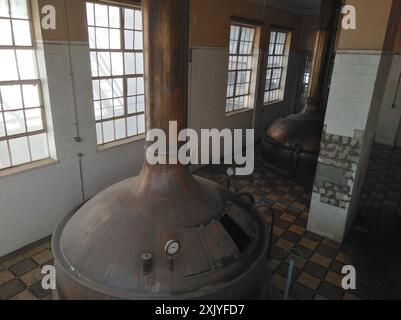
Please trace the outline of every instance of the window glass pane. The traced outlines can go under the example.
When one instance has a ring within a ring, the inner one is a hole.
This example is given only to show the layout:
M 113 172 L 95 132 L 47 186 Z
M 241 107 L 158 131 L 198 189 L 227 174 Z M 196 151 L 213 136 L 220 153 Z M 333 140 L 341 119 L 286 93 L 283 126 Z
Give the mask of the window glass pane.
M 5 129 L 5 125 L 3 121 L 2 114 L 1 112 L 0 115 L 0 137 L 4 137 L 6 134 Z
M 14 20 L 12 21 L 14 34 L 15 45 L 20 46 L 30 46 L 32 45 L 31 36 L 30 25 L 29 21 L 21 20 Z
M 122 139 L 126 137 L 126 119 L 119 119 L 115 121 L 115 135 L 116 133 L 115 139 L 117 140 Z
M 142 30 L 142 12 L 139 10 L 135 10 L 135 30 Z
M 108 119 L 113 118 L 114 114 L 113 100 L 111 99 L 107 99 L 109 100 L 103 100 L 101 101 L 102 115 L 102 119 Z
M 15 139 L 9 140 L 10 152 L 11 153 L 12 165 L 14 166 L 26 163 L 31 161 L 30 156 L 28 141 L 28 137 L 22 137 Z
M 113 79 L 113 97 L 115 98 L 119 97 L 123 97 L 123 79 Z
M 101 109 L 101 105 L 100 101 L 95 101 L 94 103 L 95 119 L 97 121 L 101 120 L 102 118 Z
M 96 26 L 101 27 L 108 27 L 108 6 L 106 5 L 95 4 L 95 18 Z
M 90 53 L 91 67 L 91 72 L 93 77 L 98 76 L 98 69 L 97 58 L 97 54 L 96 52 L 92 52 Z
M 137 96 L 137 113 L 144 112 L 145 110 L 145 99 L 144 95 L 139 95 L 141 96 Z
M 138 116 L 138 134 L 146 133 L 145 132 L 145 118 L 143 114 Z
M 117 50 L 121 49 L 120 32 L 118 29 L 110 29 L 110 49 Z
M 113 93 L 112 88 L 112 80 L 110 79 L 102 79 L 104 80 L 100 80 L 100 93 L 101 99 L 108 99 L 112 98 Z
M 137 92 L 136 94 L 140 95 L 144 94 L 144 78 L 140 77 L 138 77 L 137 80 Z
M 9 17 L 9 13 L 8 0 L 0 0 L 0 17 Z
M 32 161 L 35 161 L 47 158 L 49 153 L 48 148 L 48 143 L 46 134 L 41 134 L 32 136 L 29 137 L 30 149 L 31 149 Z
M 135 116 L 127 118 L 127 132 L 128 136 L 134 136 L 138 134 L 137 117 L 138 116 Z
M 122 98 L 117 98 L 119 99 L 114 99 L 114 117 L 119 117 L 124 116 L 125 112 L 124 99 Z
M 124 10 L 125 18 L 125 29 L 130 29 L 130 30 L 134 29 L 134 10 L 130 9 L 126 9 Z
M 97 123 L 96 126 L 96 131 L 98 144 L 103 144 L 103 138 L 102 129 L 102 125 L 101 123 Z
M 96 43 L 95 28 L 93 27 L 89 27 L 88 29 L 89 45 L 91 49 L 97 48 L 96 47 Z
M 4 112 L 4 116 L 6 124 L 6 127 L 8 135 L 14 135 L 21 134 L 26 132 L 25 125 L 24 112 L 22 111 L 12 111 L 8 112 Z
M 124 64 L 125 62 L 125 74 L 135 74 L 135 54 L 133 53 L 127 52 L 129 53 L 125 53 Z
M 123 58 L 123 53 L 121 52 L 113 52 L 111 53 L 112 67 L 112 74 L 115 75 L 123 75 L 124 71 Z
M 26 119 L 27 131 L 30 132 L 34 132 L 39 131 L 44 129 L 43 127 L 42 112 L 40 108 L 32 108 L 34 109 L 29 109 L 25 110 Z
M 10 86 L 2 86 L 0 90 L 1 90 L 2 101 L 3 109 L 5 110 L 22 109 L 23 107 L 22 99 L 21 94 L 21 89 L 20 85 L 12 85 Z
M 35 84 L 31 85 L 27 85 L 23 85 L 22 88 L 23 92 L 24 104 L 25 108 L 39 107 L 41 106 L 40 99 L 39 85 Z
M 127 80 L 127 93 L 129 96 L 134 95 L 136 95 L 136 78 L 130 78 L 128 79 Z
M 127 109 L 129 114 L 137 113 L 136 112 L 136 97 L 134 96 L 132 97 L 128 97 L 127 100 Z
M 94 26 L 95 24 L 94 9 L 94 5 L 92 3 L 88 3 L 86 4 L 87 16 L 87 24 L 91 26 Z
M 114 131 L 114 121 L 106 121 L 108 122 L 103 122 L 103 135 L 104 143 L 107 143 L 112 141 L 115 140 Z
M 16 52 L 17 54 L 18 68 L 20 75 L 20 79 L 23 80 L 29 80 L 36 79 L 39 77 L 36 73 L 36 61 L 35 52 L 32 50 L 17 50 Z
M 0 36 L 0 45 L 12 45 L 12 40 L 11 25 L 10 20 L 2 19 L 0 19 L 0 31 L 1 29 Z
M 111 70 L 110 57 L 110 53 L 108 52 L 98 52 L 98 60 L 99 76 L 111 76 Z
M 7 81 L 18 80 L 18 75 L 16 62 L 15 58 L 15 54 L 13 50 L 1 50 L 0 48 L 0 57 L 1 65 L 2 69 L 0 73 L 0 81 Z
M 120 28 L 120 9 L 117 7 L 109 6 L 109 10 L 110 26 L 112 28 Z
M 141 53 L 137 53 L 135 54 L 136 62 L 135 60 L 136 70 L 136 74 L 142 74 L 144 73 L 143 58 L 143 54 Z
M 6 168 L 10 166 L 11 165 L 9 157 L 9 153 L 7 143 L 6 141 L 0 141 L 0 169 Z
M 11 10 L 11 16 L 14 18 L 28 19 L 28 13 L 27 0 L 10 0 Z
M 130 30 L 125 30 L 124 34 L 125 40 L 125 49 L 129 50 L 133 50 L 134 48 L 134 32 Z
M 96 28 L 96 48 L 101 49 L 109 49 L 109 30 L 105 28 Z
M 136 50 L 142 50 L 143 48 L 143 43 L 142 32 L 138 31 L 135 31 L 134 48 Z

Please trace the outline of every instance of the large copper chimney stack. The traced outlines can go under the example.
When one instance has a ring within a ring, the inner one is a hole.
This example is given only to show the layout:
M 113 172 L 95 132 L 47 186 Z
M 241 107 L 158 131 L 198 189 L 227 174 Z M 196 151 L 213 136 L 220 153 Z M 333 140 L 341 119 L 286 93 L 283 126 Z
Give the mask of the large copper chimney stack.
M 248 198 L 239 196 L 212 182 L 192 175 L 187 167 L 179 164 L 151 165 L 145 162 L 144 168 L 139 176 L 119 183 L 100 193 L 63 221 L 56 230 L 53 239 L 53 248 L 57 278 L 57 295 L 61 299 L 236 299 L 256 297 L 264 283 L 264 270 L 267 252 L 267 229 L 264 221 Z M 189 0 L 143 0 L 144 25 L 147 129 L 157 128 L 169 132 L 169 121 L 177 121 L 179 130 L 187 127 L 187 87 Z
M 321 13 L 314 54 L 311 80 L 308 95 L 308 101 L 301 112 L 278 120 L 267 130 L 262 145 L 262 155 L 261 160 L 268 166 L 272 166 L 285 175 L 302 179 L 309 179 L 313 178 L 316 168 L 320 146 L 328 88 L 330 77 L 332 61 L 334 54 L 337 30 L 342 2 L 341 0 L 322 0 Z

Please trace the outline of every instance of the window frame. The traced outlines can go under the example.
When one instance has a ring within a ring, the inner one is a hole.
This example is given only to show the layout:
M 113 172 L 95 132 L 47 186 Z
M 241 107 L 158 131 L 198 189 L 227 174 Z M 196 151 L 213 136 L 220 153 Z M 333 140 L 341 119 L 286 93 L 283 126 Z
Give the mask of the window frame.
M 286 75 L 288 68 L 288 61 L 291 43 L 292 32 L 291 30 L 274 27 L 271 28 L 270 34 L 266 56 L 266 61 L 264 77 L 263 100 L 263 105 L 267 106 L 284 101 L 285 88 L 286 84 Z M 279 58 L 283 59 L 282 60 L 281 66 L 269 66 L 269 59 Z M 271 100 L 266 99 L 266 96 L 276 91 L 278 92 L 278 98 Z M 282 54 L 276 54 L 276 49 L 278 45 L 283 45 L 283 50 Z M 284 42 L 279 44 L 278 40 L 278 34 L 284 34 Z M 277 89 L 272 87 L 274 79 L 279 79 L 278 85 Z M 279 70 L 280 74 L 280 78 L 274 78 L 274 70 Z M 272 35 L 274 31 L 275 37 L 274 42 L 272 42 Z M 267 90 L 266 87 L 269 80 L 270 84 Z M 273 46 L 272 54 L 270 54 L 272 44 Z M 267 76 L 270 70 L 270 78 Z
M 125 14 L 124 9 L 129 9 L 134 10 L 134 17 L 137 10 L 141 11 L 141 19 L 143 19 L 142 8 L 140 4 L 131 4 L 119 2 L 98 2 L 94 0 L 84 1 L 85 5 L 85 25 L 88 32 L 88 41 L 89 39 L 89 28 L 95 29 L 94 36 L 95 49 L 91 47 L 89 42 L 89 49 L 90 55 L 95 52 L 96 56 L 97 76 L 92 75 L 93 68 L 91 60 L 90 64 L 91 68 L 92 93 L 94 92 L 93 81 L 99 81 L 99 94 L 101 90 L 100 80 L 110 80 L 112 83 L 112 92 L 114 92 L 114 80 L 118 79 L 122 79 L 122 96 L 118 97 L 104 98 L 100 97 L 96 100 L 93 94 L 92 100 L 93 106 L 93 111 L 95 115 L 95 126 L 100 124 L 101 130 L 101 144 L 97 135 L 97 147 L 101 149 L 121 143 L 135 141 L 144 135 L 146 131 L 146 110 L 145 83 L 143 31 L 143 22 L 140 30 L 135 29 L 135 22 L 134 29 L 126 29 L 125 22 Z M 108 30 L 109 48 L 111 39 L 110 34 L 111 29 L 119 30 L 120 45 L 120 49 L 105 49 L 97 48 L 97 28 Z M 136 70 L 136 54 L 142 54 L 143 69 L 141 74 L 134 73 L 130 74 L 126 74 L 125 53 L 130 53 L 134 54 L 135 72 Z M 99 70 L 98 53 L 102 52 L 110 53 L 110 64 L 111 76 L 99 76 Z M 132 49 L 126 49 L 125 38 L 125 31 L 133 31 L 133 41 L 135 41 L 135 32 L 142 32 L 142 49 L 135 49 L 135 45 Z M 95 5 L 102 5 L 107 6 L 109 27 L 96 26 L 96 18 Z M 95 102 L 100 104 L 105 100 L 112 100 L 113 117 L 103 118 L 102 111 L 102 107 L 100 106 L 100 119 L 96 118 Z M 138 78 L 143 78 L 143 94 L 128 95 L 128 79 L 135 79 L 136 82 Z M 121 53 L 123 57 L 122 64 L 122 74 L 118 75 L 113 75 L 113 69 L 111 53 Z M 134 97 L 136 102 L 135 106 L 137 107 L 137 98 L 143 95 L 143 111 L 132 113 L 128 113 L 128 99 Z M 114 7 L 119 9 L 120 28 L 110 27 L 110 12 L 109 7 Z M 113 122 L 113 129 L 114 139 L 110 141 L 105 142 L 104 133 L 104 129 L 103 122 Z M 125 137 L 121 138 L 117 138 L 115 122 L 119 120 L 125 120 Z M 137 133 L 134 135 L 128 135 L 128 118 L 136 116 L 136 127 Z M 124 111 L 123 115 L 116 116 L 114 100 L 122 99 L 124 103 Z M 88 3 L 93 5 L 94 20 L 94 25 L 89 25 L 87 7 Z M 144 132 L 139 132 L 139 122 L 138 117 L 143 115 L 145 124 Z
M 251 96 L 251 88 L 253 76 L 255 71 L 253 67 L 254 61 L 254 53 L 256 45 L 258 27 L 259 29 L 260 25 L 247 23 L 240 20 L 231 20 L 230 26 L 229 45 L 228 73 L 229 74 L 235 72 L 234 83 L 230 85 L 229 80 L 227 80 L 226 91 L 226 95 L 225 114 L 229 114 L 235 112 L 240 112 L 252 108 L 244 103 L 243 107 L 235 109 L 235 100 L 238 98 L 244 98 L 244 102 L 246 98 Z M 238 69 L 238 62 L 240 57 L 246 57 L 251 59 L 249 68 L 243 69 Z M 244 28 L 253 29 L 253 36 L 251 41 L 241 40 L 242 34 Z M 241 54 L 241 42 L 252 42 L 251 53 L 249 54 Z M 249 82 L 242 83 L 238 83 L 238 76 L 239 72 L 249 72 Z M 231 30 L 233 26 L 239 27 L 238 40 L 235 39 L 231 39 Z M 247 84 L 246 92 L 245 94 L 237 95 L 237 89 L 240 84 Z M 238 41 L 237 46 L 235 53 L 231 53 L 231 41 Z M 231 59 L 232 57 L 236 57 L 236 66 L 234 69 L 230 69 Z M 228 101 L 232 99 L 233 101 L 233 106 L 231 111 L 227 106 Z M 230 86 L 233 86 L 233 93 L 231 96 L 227 93 Z
M 6 0 L 8 8 L 8 17 L 0 17 L 1 20 L 6 20 L 10 21 L 11 40 L 11 45 L 0 45 L 0 50 L 12 50 L 16 65 L 16 69 L 18 80 L 0 80 L 0 87 L 5 86 L 20 86 L 21 104 L 21 108 L 7 110 L 3 108 L 3 95 L 0 89 L 0 122 L 4 124 L 4 136 L 0 136 L 0 142 L 6 142 L 9 162 L 9 166 L 0 169 L 0 171 L 3 171 L 37 163 L 45 160 L 50 159 L 50 152 L 46 114 L 43 95 L 43 86 L 40 74 L 37 52 L 37 46 L 35 37 L 33 16 L 32 12 L 31 1 L 26 0 L 27 18 L 18 18 L 12 17 L 11 10 L 11 0 Z M 36 77 L 31 79 L 21 79 L 21 73 L 17 51 L 26 51 L 32 51 L 34 65 L 33 67 Z M 14 164 L 13 158 L 9 141 L 25 137 L 27 138 L 28 156 L 30 161 Z M 25 132 L 14 134 L 8 134 L 8 131 L 5 116 L 6 112 L 23 112 L 24 128 Z M 30 35 L 31 45 L 16 45 L 14 26 L 12 21 L 28 21 L 30 30 Z M 40 135 L 45 134 L 46 144 L 46 152 L 47 156 L 39 159 L 33 159 L 32 147 L 30 137 Z M 23 90 L 23 85 L 30 85 L 37 86 L 39 105 L 34 107 L 26 107 L 26 103 Z M 39 110 L 40 110 L 42 129 L 32 131 L 28 131 L 27 110 Z

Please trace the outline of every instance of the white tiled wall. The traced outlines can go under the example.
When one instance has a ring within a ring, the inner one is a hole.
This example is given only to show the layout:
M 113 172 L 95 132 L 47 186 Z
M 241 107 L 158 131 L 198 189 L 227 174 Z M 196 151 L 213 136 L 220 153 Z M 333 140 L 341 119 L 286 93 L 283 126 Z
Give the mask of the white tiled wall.
M 337 208 L 320 202 L 318 193 L 313 195 L 309 218 L 308 230 L 328 237 L 341 242 L 345 234 L 356 216 L 358 203 L 368 164 L 371 147 L 376 131 L 379 114 L 384 98 L 386 85 L 391 66 L 393 55 L 374 50 L 345 50 L 337 52 L 331 86 L 325 121 L 327 128 L 327 133 L 342 136 L 353 137 L 356 129 L 364 132 L 362 148 L 357 169 L 353 174 L 355 183 L 352 187 L 352 196 L 350 204 L 344 209 Z

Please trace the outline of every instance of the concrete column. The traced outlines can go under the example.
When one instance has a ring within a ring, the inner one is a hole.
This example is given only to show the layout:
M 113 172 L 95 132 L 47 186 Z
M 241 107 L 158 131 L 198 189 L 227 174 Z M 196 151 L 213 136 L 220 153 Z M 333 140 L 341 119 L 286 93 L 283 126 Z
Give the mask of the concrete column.
M 321 143 L 321 149 L 313 193 L 308 226 L 308 230 L 336 241 L 341 242 L 356 216 L 361 188 L 363 184 L 368 163 L 370 151 L 375 135 L 377 122 L 393 57 L 394 46 L 401 9 L 398 1 L 388 0 L 379 1 L 371 0 L 351 0 L 347 3 L 355 6 L 357 15 L 357 30 L 342 30 L 340 36 L 325 119 L 325 125 Z

